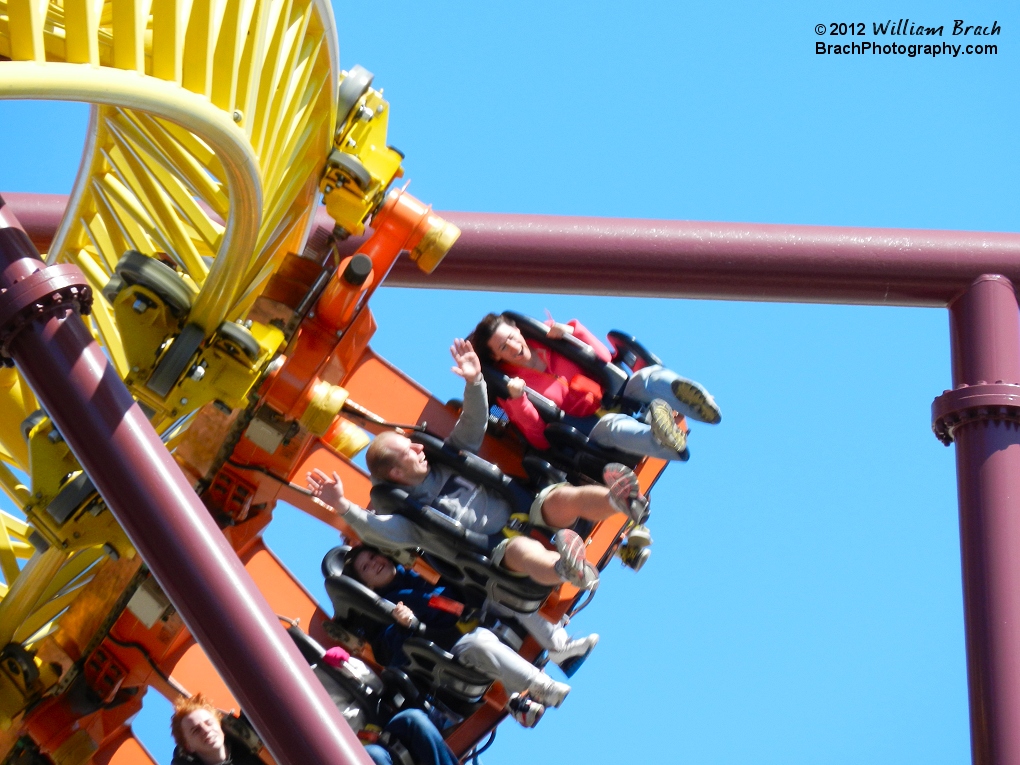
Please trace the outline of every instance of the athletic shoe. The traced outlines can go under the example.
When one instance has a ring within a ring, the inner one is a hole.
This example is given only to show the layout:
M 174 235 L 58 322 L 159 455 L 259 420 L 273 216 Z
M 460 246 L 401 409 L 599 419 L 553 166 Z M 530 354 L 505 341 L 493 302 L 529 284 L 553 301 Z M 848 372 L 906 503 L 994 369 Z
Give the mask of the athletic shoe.
M 571 689 L 569 685 L 554 680 L 544 673 L 539 673 L 530 684 L 527 691 L 529 696 L 536 701 L 548 707 L 559 707 Z
M 556 573 L 565 581 L 581 589 L 585 589 L 587 579 L 585 549 L 585 543 L 578 534 L 568 529 L 561 529 L 554 534 L 553 541 L 560 558 L 555 567 Z
M 572 640 L 567 643 L 562 650 L 558 651 L 548 650 L 549 659 L 555 664 L 560 665 L 568 659 L 579 657 L 587 657 L 598 643 L 599 635 L 594 633 L 585 637 Z
M 641 548 L 650 546 L 653 541 L 649 529 L 645 526 L 641 525 L 636 527 L 629 532 L 627 536 L 627 545 L 634 548 Z
M 672 381 L 671 388 L 674 396 L 681 402 L 694 409 L 698 414 L 701 420 L 709 424 L 717 424 L 721 422 L 721 412 L 714 399 L 703 386 L 691 380 L 677 379 Z
M 545 711 L 545 706 L 527 697 L 515 693 L 510 699 L 507 705 L 507 709 L 511 717 L 524 728 L 534 728 L 538 723 L 542 717 Z
M 629 545 L 624 545 L 618 549 L 618 555 L 625 566 L 632 568 L 635 572 L 640 571 L 650 556 L 652 551 L 647 547 L 632 547 Z
M 608 463 L 603 470 L 603 480 L 609 490 L 609 498 L 612 505 L 617 511 L 625 513 L 637 524 L 643 524 L 647 519 L 649 514 L 647 498 L 641 495 L 637 476 L 631 469 L 621 463 Z
M 661 399 L 654 399 L 649 405 L 649 422 L 653 439 L 660 445 L 677 453 L 681 461 L 686 461 L 689 457 L 686 432 L 677 424 L 672 407 L 665 401 Z

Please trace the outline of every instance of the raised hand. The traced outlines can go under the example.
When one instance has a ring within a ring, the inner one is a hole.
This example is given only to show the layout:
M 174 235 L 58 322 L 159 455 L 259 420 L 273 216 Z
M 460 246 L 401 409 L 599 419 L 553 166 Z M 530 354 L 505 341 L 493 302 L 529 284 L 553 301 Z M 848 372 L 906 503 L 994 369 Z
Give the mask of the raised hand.
M 470 342 L 456 337 L 450 348 L 451 355 L 457 365 L 450 369 L 459 376 L 470 382 L 477 382 L 481 377 L 481 364 Z
M 564 336 L 573 334 L 573 328 L 569 325 L 558 322 L 554 322 L 548 329 L 547 338 L 553 340 L 563 338 Z
M 345 499 L 342 482 L 338 474 L 334 471 L 331 477 L 317 467 L 315 470 L 306 474 L 306 478 L 309 489 L 314 497 L 318 498 L 322 503 L 328 505 L 341 515 L 345 514 L 349 508 L 349 502 Z

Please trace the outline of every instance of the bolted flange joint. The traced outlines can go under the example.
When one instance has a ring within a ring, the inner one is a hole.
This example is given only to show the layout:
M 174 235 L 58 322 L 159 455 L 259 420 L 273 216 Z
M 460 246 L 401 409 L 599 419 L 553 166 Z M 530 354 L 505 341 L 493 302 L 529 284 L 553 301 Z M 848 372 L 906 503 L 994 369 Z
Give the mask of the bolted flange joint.
M 979 382 L 972 385 L 961 385 L 950 391 L 946 391 L 934 400 L 932 406 L 932 429 L 936 437 L 947 446 L 953 443 L 956 429 L 967 424 L 983 421 L 991 421 L 1020 427 L 1020 385 L 998 381 L 994 383 Z
M 20 331 L 34 321 L 42 320 L 66 310 L 76 310 L 83 315 L 90 314 L 93 297 L 92 291 L 80 269 L 75 264 L 57 264 L 42 267 L 5 289 L 0 287 L 0 366 L 9 367 L 15 364 L 9 353 L 10 345 Z

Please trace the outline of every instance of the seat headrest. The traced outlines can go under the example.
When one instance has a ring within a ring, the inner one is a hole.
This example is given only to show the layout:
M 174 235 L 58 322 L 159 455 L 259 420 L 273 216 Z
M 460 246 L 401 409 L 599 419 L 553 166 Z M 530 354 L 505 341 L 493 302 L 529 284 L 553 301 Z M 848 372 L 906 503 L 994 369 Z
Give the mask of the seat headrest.
M 411 436 L 411 440 L 423 445 L 426 456 L 430 461 L 450 467 L 468 479 L 486 486 L 497 491 L 505 492 L 508 479 L 499 467 L 470 452 L 459 450 L 449 445 L 432 435 L 423 433 L 416 433 Z
M 602 361 L 591 347 L 575 339 L 566 337 L 553 340 L 548 338 L 548 327 L 542 322 L 515 312 L 508 311 L 503 314 L 514 321 L 525 338 L 538 341 L 578 365 L 587 375 L 601 383 L 607 396 L 614 398 L 620 396 L 629 378 L 626 372 L 613 364 Z
M 324 577 L 342 576 L 345 563 L 345 557 L 352 548 L 350 545 L 341 545 L 333 548 L 327 552 L 322 561 L 321 566 L 321 571 Z
M 377 512 L 383 514 L 400 514 L 409 498 L 408 492 L 403 488 L 393 483 L 380 483 L 373 486 L 370 491 L 371 507 Z

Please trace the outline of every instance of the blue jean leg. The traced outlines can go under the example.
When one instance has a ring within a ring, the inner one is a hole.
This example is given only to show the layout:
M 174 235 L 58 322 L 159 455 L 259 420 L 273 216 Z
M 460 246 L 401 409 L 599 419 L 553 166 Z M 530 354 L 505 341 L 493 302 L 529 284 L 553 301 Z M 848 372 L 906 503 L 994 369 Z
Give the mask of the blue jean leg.
M 373 744 L 367 744 L 364 748 L 375 765 L 393 765 L 392 757 L 388 751 L 379 745 Z
M 588 437 L 597 444 L 632 454 L 646 456 L 666 460 L 681 460 L 679 453 L 658 443 L 653 436 L 650 425 L 627 415 L 614 413 L 603 416 L 592 430 Z
M 416 708 L 397 713 L 383 729 L 399 741 L 409 752 L 413 760 L 419 765 L 459 765 L 458 760 L 443 739 L 442 735 L 424 712 Z M 373 757 L 377 765 L 392 765 L 386 752 L 387 761 L 381 763 Z
M 706 422 L 696 410 L 680 401 L 674 396 L 671 386 L 672 382 L 676 380 L 697 384 L 687 378 L 683 378 L 671 370 L 658 365 L 653 365 L 642 369 L 632 375 L 624 390 L 624 396 L 644 403 L 648 403 L 657 398 L 665 400 L 676 411 L 691 419 L 702 422 Z

